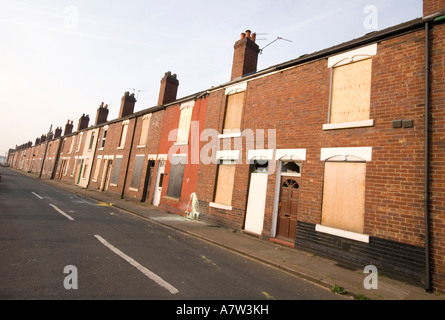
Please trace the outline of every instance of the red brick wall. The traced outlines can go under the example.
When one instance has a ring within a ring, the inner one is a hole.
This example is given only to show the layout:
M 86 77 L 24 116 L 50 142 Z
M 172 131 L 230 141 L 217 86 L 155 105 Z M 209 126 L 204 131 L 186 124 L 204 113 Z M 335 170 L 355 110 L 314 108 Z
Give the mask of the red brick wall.
M 199 137 L 192 137 L 192 133 L 189 131 L 188 146 L 174 146 L 175 141 L 168 141 L 168 136 L 171 131 L 178 128 L 180 117 L 180 106 L 178 105 L 173 107 L 169 107 L 165 112 L 161 141 L 159 150 L 159 154 L 167 154 L 173 152 L 173 154 L 184 153 L 180 150 L 186 150 L 188 155 L 187 160 L 187 164 L 185 165 L 181 196 L 179 200 L 170 198 L 166 196 L 167 192 L 171 165 L 170 161 L 167 161 L 164 173 L 164 178 L 160 204 L 160 207 L 179 214 L 184 215 L 184 211 L 190 210 L 189 206 L 190 202 L 190 196 L 195 190 L 197 179 L 199 164 L 193 164 L 191 156 L 192 149 L 197 147 L 200 151 L 201 145 Z M 191 120 L 191 128 L 199 121 L 199 136 L 204 128 L 207 103 L 207 98 L 201 98 L 196 100 L 193 108 Z M 192 138 L 198 138 L 196 139 L 192 142 Z
M 120 195 L 122 194 L 125 181 L 127 167 L 131 145 L 133 133 L 135 126 L 135 117 L 128 119 L 129 121 L 125 145 L 123 149 L 118 148 L 120 143 L 120 139 L 123 125 L 122 124 L 124 120 L 119 121 L 108 124 L 108 128 L 105 146 L 102 150 L 100 150 L 101 140 L 104 128 L 102 126 L 98 134 L 99 139 L 96 148 L 97 148 L 95 158 L 94 165 L 91 172 L 93 176 L 94 174 L 97 163 L 97 156 L 113 156 L 113 166 L 110 171 L 113 173 L 116 156 L 122 156 L 122 162 L 118 182 L 116 186 L 109 184 L 108 187 L 108 191 Z M 97 182 L 91 181 L 89 188 L 100 188 L 100 178 Z M 103 166 L 103 160 L 101 166 L 101 173 Z
M 132 149 L 130 162 L 125 191 L 124 192 L 125 197 L 133 198 L 138 200 L 142 199 L 143 187 L 143 183 L 147 172 L 148 160 L 149 162 L 148 156 L 153 154 L 157 155 L 158 153 L 164 114 L 164 110 L 158 110 L 151 115 L 148 134 L 148 138 L 146 142 L 146 146 L 142 148 L 138 148 L 138 145 L 142 130 L 143 119 L 143 115 L 138 117 L 134 141 Z M 141 175 L 141 183 L 140 188 L 136 191 L 130 190 L 130 185 L 132 180 L 133 170 L 136 155 L 141 155 L 141 154 L 145 155 L 143 169 Z M 147 202 L 150 202 L 155 179 L 152 179 L 152 183 L 148 187 Z
M 425 17 L 434 14 L 442 12 L 445 12 L 445 0 L 424 0 L 423 3 L 423 16 Z
M 376 120 L 374 127 L 325 131 L 321 128 L 327 121 L 329 104 L 330 70 L 327 66 L 327 58 L 305 64 L 265 77 L 250 81 L 247 88 L 242 129 L 276 129 L 277 138 L 276 149 L 304 148 L 307 152 L 302 170 L 298 217 L 302 222 L 321 223 L 321 214 L 324 162 L 320 160 L 321 148 L 340 147 L 372 147 L 372 161 L 367 164 L 365 233 L 382 238 L 424 247 L 423 203 L 424 105 L 424 34 L 422 30 L 379 43 L 377 54 L 373 59 L 370 119 Z M 207 203 L 212 201 L 216 176 L 216 165 L 200 166 L 199 171 L 198 197 L 201 202 L 201 210 L 208 219 L 238 228 L 243 227 L 248 191 L 249 168 L 243 156 L 243 165 L 237 165 L 236 172 L 232 211 L 209 208 Z M 210 93 L 207 114 L 206 127 L 221 130 L 225 100 L 224 91 L 220 90 Z M 276 176 L 272 174 L 269 179 L 265 213 L 264 235 L 269 236 L 271 229 Z M 392 120 L 413 119 L 414 128 L 392 129 Z M 265 145 L 267 149 L 267 134 Z

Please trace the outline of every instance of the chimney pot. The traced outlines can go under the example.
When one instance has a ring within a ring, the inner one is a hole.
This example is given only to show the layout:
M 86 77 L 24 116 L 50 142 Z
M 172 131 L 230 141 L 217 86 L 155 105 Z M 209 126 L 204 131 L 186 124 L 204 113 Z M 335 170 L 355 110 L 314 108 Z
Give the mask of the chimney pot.
M 234 48 L 234 52 L 232 68 L 231 80 L 233 80 L 244 76 L 244 75 L 256 72 L 257 70 L 258 57 L 260 50 L 259 46 L 255 42 L 256 38 L 256 34 L 252 34 L 251 30 L 246 30 L 244 38 L 242 33 L 242 38 L 235 43 Z
M 241 33 L 241 35 L 240 39 L 244 39 L 246 37 L 246 33 Z
M 169 71 L 167 71 L 161 81 L 161 85 L 159 94 L 158 105 L 162 105 L 175 101 L 176 99 L 179 83 L 177 79 L 177 75 L 173 74 Z
M 97 125 L 107 122 L 107 118 L 109 110 L 107 109 L 108 105 L 105 105 L 105 107 L 103 101 L 100 106 L 97 110 L 96 117 L 95 125 Z
M 65 129 L 64 136 L 65 136 L 72 133 L 73 127 L 73 121 L 69 122 L 71 121 L 69 119 L 66 125 L 65 124 Z
M 134 108 L 136 101 L 136 100 L 133 93 L 131 96 L 130 94 L 127 90 L 121 100 L 121 105 L 120 109 L 119 118 L 121 118 L 131 114 L 134 112 Z

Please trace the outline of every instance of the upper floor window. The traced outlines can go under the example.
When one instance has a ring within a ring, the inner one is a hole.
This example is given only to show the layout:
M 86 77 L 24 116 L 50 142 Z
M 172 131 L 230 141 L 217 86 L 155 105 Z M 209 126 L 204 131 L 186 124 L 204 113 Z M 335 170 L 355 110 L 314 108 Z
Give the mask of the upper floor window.
M 323 129 L 327 130 L 332 129 L 338 129 L 352 127 L 372 126 L 375 123 L 370 118 L 371 90 L 372 62 L 372 56 L 376 54 L 377 45 L 376 44 L 354 50 L 331 57 L 328 61 L 328 67 L 332 68 L 331 92 L 328 124 L 324 125 Z
M 142 124 L 141 135 L 139 140 L 138 147 L 145 147 L 147 142 L 148 136 L 149 126 L 150 128 L 150 122 L 152 114 L 148 114 L 143 116 L 143 120 Z
M 103 131 L 100 144 L 100 149 L 103 149 L 105 146 L 106 138 L 107 136 L 108 126 L 105 126 L 103 130 Z
M 91 131 L 91 134 L 89 144 L 88 150 L 91 150 L 93 146 L 95 135 L 95 131 Z
M 122 129 L 121 133 L 119 147 L 117 148 L 124 148 L 127 134 L 128 130 L 129 120 L 127 120 L 122 123 Z
M 177 137 L 176 141 L 177 143 L 186 144 L 188 143 L 188 140 L 191 122 L 192 113 L 193 111 L 194 101 L 190 101 L 192 102 L 185 103 L 181 105 L 180 110 L 181 110 L 180 119 L 178 127 Z

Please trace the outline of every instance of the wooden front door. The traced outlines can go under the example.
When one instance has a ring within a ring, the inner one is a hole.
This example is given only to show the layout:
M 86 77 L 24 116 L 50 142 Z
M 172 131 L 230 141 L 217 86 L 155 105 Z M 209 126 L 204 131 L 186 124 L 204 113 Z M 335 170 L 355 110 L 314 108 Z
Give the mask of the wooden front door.
M 290 177 L 282 176 L 281 181 L 279 206 L 278 215 L 277 236 L 289 239 L 295 239 L 296 234 L 297 220 L 298 204 L 299 194 L 299 179 L 295 177 Z

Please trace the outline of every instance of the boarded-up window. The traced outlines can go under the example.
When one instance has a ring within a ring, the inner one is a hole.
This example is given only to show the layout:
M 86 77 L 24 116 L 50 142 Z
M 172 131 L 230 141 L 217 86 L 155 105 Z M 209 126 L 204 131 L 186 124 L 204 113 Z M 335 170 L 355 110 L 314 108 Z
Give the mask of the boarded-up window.
M 138 146 L 145 146 L 147 142 L 149 128 L 150 122 L 151 114 L 143 117 L 143 120 L 141 134 Z
M 332 91 L 330 117 L 330 123 L 339 123 L 365 120 L 369 120 L 370 102 L 371 80 L 372 59 L 368 59 L 340 66 L 333 69 Z
M 366 168 L 366 163 L 330 162 L 326 162 L 325 166 L 323 196 L 322 221 L 322 225 L 343 230 L 359 233 L 364 233 L 365 188 Z
M 122 158 L 116 158 L 114 163 L 114 167 L 110 182 L 111 184 L 116 185 L 117 185 L 119 177 L 122 162 Z
M 240 132 L 243 106 L 244 96 L 244 92 L 235 94 L 231 95 L 230 94 L 227 98 L 226 110 L 224 122 L 223 133 L 227 133 Z
M 180 198 L 184 176 L 185 165 L 187 157 L 185 156 L 173 156 L 174 162 L 172 163 L 169 174 L 168 186 L 167 191 L 167 196 L 175 198 Z
M 176 142 L 187 143 L 190 129 L 191 119 L 193 108 L 194 107 L 189 105 L 182 108 L 181 109 L 180 119 L 178 129 L 177 137 Z
M 214 202 L 220 204 L 231 206 L 233 189 L 235 173 L 235 168 L 236 168 L 235 164 L 226 164 L 224 162 L 218 166 L 218 170 L 217 185 L 215 194 L 215 198 Z
M 77 145 L 76 151 L 79 151 L 81 146 L 82 141 L 83 133 L 80 133 L 79 136 L 78 140 Z
M 119 148 L 124 148 L 127 134 L 128 128 L 128 124 L 125 123 L 122 128 L 122 130 L 120 140 Z
M 85 180 L 87 172 L 89 169 L 89 161 L 88 157 L 85 161 L 85 162 L 82 174 L 82 178 L 84 178 Z
M 94 173 L 93 180 L 97 181 L 98 179 L 99 174 L 102 162 L 102 158 L 98 158 L 96 164 L 95 172 Z
M 137 155 L 135 158 L 135 162 L 133 167 L 132 182 L 131 180 L 130 188 L 137 189 L 139 189 L 140 185 L 141 177 L 144 161 L 144 155 Z

